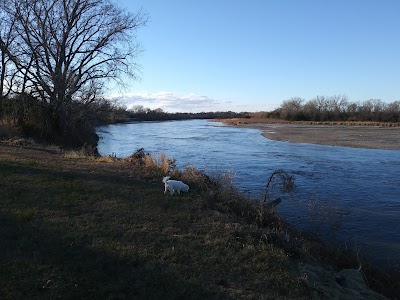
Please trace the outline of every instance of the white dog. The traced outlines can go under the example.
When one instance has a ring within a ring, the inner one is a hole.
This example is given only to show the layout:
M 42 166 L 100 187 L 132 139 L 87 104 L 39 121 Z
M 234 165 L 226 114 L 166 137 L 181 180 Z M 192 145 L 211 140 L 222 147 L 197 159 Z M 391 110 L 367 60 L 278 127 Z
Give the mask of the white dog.
M 176 191 L 179 195 L 181 191 L 186 192 L 188 192 L 190 187 L 181 181 L 174 180 L 170 180 L 170 177 L 168 176 L 165 177 L 164 176 L 162 182 L 164 183 L 165 187 L 164 192 L 165 195 L 168 189 L 171 195 L 173 195 Z

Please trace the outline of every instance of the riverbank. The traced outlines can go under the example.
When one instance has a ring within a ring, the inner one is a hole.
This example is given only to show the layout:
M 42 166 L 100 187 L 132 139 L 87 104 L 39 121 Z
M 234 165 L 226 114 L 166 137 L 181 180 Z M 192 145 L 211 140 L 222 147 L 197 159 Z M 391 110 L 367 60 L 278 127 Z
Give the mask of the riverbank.
M 288 299 L 333 298 L 339 295 L 351 295 L 352 299 L 382 299 L 365 285 L 362 272 L 357 271 L 360 262 L 351 253 L 328 249 L 315 239 L 296 231 L 273 214 L 255 215 L 254 205 L 228 187 L 223 189 L 193 169 L 172 172 L 173 177 L 184 180 L 192 187 L 189 193 L 181 196 L 164 195 L 161 177 L 170 166 L 167 159 L 157 161 L 145 156 L 133 156 L 126 159 L 84 157 L 80 152 L 64 152 L 54 148 L 44 148 L 19 140 L 14 143 L 0 143 L 0 224 L 0 250 L 2 254 L 0 261 L 0 296 L 5 299 L 12 298 L 127 298 L 260 299 Z M 396 295 L 389 289 L 395 283 L 388 274 L 374 270 L 374 280 L 369 277 L 369 285 L 388 295 Z M 362 262 L 362 271 L 368 277 L 374 269 Z M 386 279 L 386 285 L 376 279 Z
M 339 122 L 335 123 L 329 122 L 324 123 L 302 122 L 304 123 L 297 122 L 287 123 L 278 120 L 258 119 L 254 120 L 250 119 L 229 119 L 225 120 L 218 120 L 230 126 L 236 126 L 259 129 L 264 137 L 274 140 L 296 143 L 305 143 L 335 146 L 376 149 L 395 150 L 400 150 L 400 127 L 392 124 L 384 127 L 384 123 L 347 123 Z

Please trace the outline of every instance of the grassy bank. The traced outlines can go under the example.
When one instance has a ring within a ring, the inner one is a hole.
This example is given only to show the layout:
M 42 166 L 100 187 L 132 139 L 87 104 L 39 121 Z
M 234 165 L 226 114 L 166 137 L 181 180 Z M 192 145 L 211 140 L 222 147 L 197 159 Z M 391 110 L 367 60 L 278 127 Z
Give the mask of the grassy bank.
M 0 299 L 47 299 L 51 298 L 98 299 L 297 299 L 327 298 L 311 274 L 318 274 L 314 266 L 333 274 L 340 271 L 337 261 L 342 261 L 342 268 L 351 266 L 340 253 L 333 254 L 316 240 L 298 232 L 286 224 L 267 207 L 256 206 L 223 182 L 216 182 L 192 168 L 172 171 L 171 176 L 185 180 L 192 187 L 188 194 L 177 196 L 164 195 L 161 177 L 172 167 L 172 161 L 165 157 L 157 159 L 140 155 L 124 159 L 84 157 L 76 152 L 67 153 L 51 148 L 44 149 L 21 143 L 0 143 L 0 269 Z M 331 281 L 345 291 L 347 287 L 342 285 L 332 276 Z

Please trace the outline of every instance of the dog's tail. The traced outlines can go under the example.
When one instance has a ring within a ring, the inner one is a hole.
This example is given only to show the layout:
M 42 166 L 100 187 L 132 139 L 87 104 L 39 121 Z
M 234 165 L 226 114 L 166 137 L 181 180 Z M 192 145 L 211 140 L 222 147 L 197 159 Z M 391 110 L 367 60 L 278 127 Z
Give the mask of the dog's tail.
M 171 178 L 169 176 L 165 176 L 165 178 L 164 176 L 162 182 L 165 183 Z

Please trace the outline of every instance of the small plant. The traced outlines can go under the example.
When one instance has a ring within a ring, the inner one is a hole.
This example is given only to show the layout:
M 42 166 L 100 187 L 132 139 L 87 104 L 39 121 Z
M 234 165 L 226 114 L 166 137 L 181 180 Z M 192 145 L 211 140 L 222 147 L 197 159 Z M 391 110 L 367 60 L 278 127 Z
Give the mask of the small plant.
M 309 196 L 309 200 L 308 207 L 310 212 L 308 218 L 309 222 L 314 226 L 315 233 L 319 232 L 323 226 L 328 226 L 332 234 L 336 235 L 345 222 L 345 216 L 351 213 L 349 209 L 342 208 L 334 206 L 328 203 L 319 201 L 317 196 Z
M 281 193 L 283 194 L 290 193 L 294 192 L 295 188 L 295 186 L 294 177 L 290 175 L 285 171 L 279 169 L 274 171 L 269 178 L 266 185 L 266 188 L 264 196 L 264 203 L 267 202 L 267 203 L 271 201 L 270 197 L 271 195 L 270 191 L 275 187 L 279 187 Z M 275 202 L 278 198 L 274 200 Z
M 220 195 L 223 195 L 225 199 L 226 198 L 228 199 L 232 198 L 233 194 L 237 194 L 238 193 L 235 189 L 234 180 L 235 173 L 231 170 L 221 172 L 217 177 L 216 175 L 215 179 L 218 183 L 220 187 Z

